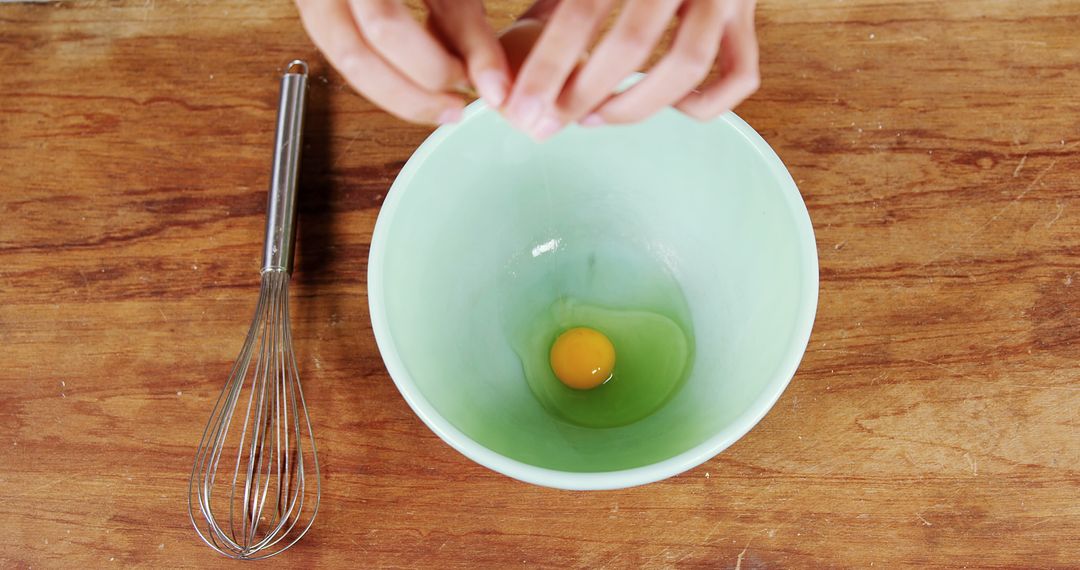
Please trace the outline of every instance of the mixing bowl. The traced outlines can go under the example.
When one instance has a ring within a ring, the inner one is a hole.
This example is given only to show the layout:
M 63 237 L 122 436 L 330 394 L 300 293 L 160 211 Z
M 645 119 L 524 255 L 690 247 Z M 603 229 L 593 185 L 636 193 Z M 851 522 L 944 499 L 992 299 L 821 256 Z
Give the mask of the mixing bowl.
M 374 231 L 368 269 L 368 292 L 373 331 L 384 362 L 399 391 L 421 420 L 449 445 L 484 466 L 522 481 L 558 488 L 588 490 L 626 487 L 661 480 L 704 462 L 742 437 L 768 412 L 794 375 L 808 342 L 817 305 L 818 269 L 813 229 L 801 196 L 782 162 L 759 135 L 733 113 L 702 124 L 669 109 L 640 124 L 589 129 L 572 127 L 543 143 L 534 143 L 481 103 L 472 104 L 459 124 L 438 128 L 414 153 L 389 190 Z M 655 412 L 626 426 L 595 428 L 567 422 L 540 403 L 529 386 L 507 331 L 507 316 L 567 295 L 610 306 L 628 308 L 655 301 L 651 271 L 676 280 L 688 310 L 694 347 L 691 368 L 680 388 Z M 593 277 L 583 278 L 586 264 Z

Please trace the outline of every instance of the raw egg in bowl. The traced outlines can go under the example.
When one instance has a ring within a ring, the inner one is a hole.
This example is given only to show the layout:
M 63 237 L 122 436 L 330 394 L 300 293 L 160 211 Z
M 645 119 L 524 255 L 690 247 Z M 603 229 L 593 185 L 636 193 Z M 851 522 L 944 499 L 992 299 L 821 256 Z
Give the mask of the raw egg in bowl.
M 469 106 L 461 123 L 439 128 L 417 150 L 394 181 L 377 220 L 368 266 L 368 293 L 374 336 L 391 377 L 412 409 L 441 439 L 474 461 L 521 481 L 565 489 L 609 489 L 643 484 L 672 476 L 708 460 L 748 432 L 771 408 L 794 375 L 807 344 L 817 305 L 818 271 L 814 231 L 798 189 L 777 155 L 753 129 L 732 113 L 702 124 L 669 109 L 638 125 L 587 129 L 572 127 L 539 145 L 480 103 Z

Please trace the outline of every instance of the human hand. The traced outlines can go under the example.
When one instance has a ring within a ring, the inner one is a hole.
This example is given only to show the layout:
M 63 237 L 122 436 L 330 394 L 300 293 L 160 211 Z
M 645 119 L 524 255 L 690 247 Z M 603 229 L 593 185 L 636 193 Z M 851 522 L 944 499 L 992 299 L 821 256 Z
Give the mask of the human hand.
M 637 122 L 670 105 L 699 120 L 709 120 L 732 108 L 754 92 L 759 85 L 758 48 L 754 27 L 754 0 L 627 0 L 611 29 L 586 59 L 586 51 L 606 16 L 618 4 L 613 0 L 540 0 L 518 20 L 523 28 L 542 26 L 542 30 L 526 32 L 538 37 L 524 58 L 502 112 L 514 125 L 542 141 L 573 121 L 588 126 Z M 622 93 L 612 94 L 621 81 L 644 64 L 661 39 L 669 21 L 677 17 L 679 22 L 671 48 L 642 80 Z M 719 65 L 717 79 L 701 86 L 715 64 Z M 511 59 L 515 58 L 513 45 L 506 45 Z
M 481 0 L 426 0 L 429 16 L 426 29 L 413 18 L 408 9 L 398 0 L 296 0 L 303 24 L 309 35 L 330 62 L 356 90 L 380 107 L 405 120 L 427 123 L 446 123 L 460 120 L 465 101 L 459 93 L 471 83 L 491 106 L 497 107 L 505 100 L 509 87 L 509 74 L 504 53 L 486 19 Z

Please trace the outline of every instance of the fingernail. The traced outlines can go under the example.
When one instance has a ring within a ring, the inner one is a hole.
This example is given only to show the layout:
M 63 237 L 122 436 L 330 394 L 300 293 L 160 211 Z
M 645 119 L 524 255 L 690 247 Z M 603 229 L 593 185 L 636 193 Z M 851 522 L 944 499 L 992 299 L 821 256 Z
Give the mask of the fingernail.
M 562 122 L 552 116 L 547 116 L 539 120 L 537 127 L 531 131 L 531 134 L 534 139 L 538 141 L 542 141 L 557 133 L 562 127 Z
M 579 123 L 581 125 L 585 127 L 593 127 L 600 126 L 605 124 L 604 118 L 597 113 L 593 113 L 584 117 Z
M 463 114 L 460 108 L 453 107 L 455 108 L 448 108 L 441 113 L 437 119 L 438 124 L 447 124 L 459 122 Z
M 509 119 L 520 129 L 528 132 L 532 131 L 533 125 L 538 121 L 543 110 L 543 106 L 541 102 L 538 98 L 531 96 L 525 96 L 517 99 L 508 110 Z
M 506 97 L 508 87 L 508 83 L 503 74 L 493 70 L 489 70 L 478 73 L 477 80 L 477 88 L 480 94 L 490 107 L 497 108 L 502 105 Z

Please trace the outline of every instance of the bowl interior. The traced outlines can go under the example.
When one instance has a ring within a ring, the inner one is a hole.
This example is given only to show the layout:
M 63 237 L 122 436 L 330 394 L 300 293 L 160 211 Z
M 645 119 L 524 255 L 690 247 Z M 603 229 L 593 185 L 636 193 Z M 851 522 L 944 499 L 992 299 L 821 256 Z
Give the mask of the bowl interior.
M 641 468 L 697 452 L 696 461 L 704 460 L 750 429 L 777 399 L 797 366 L 809 336 L 818 292 L 816 250 L 809 218 L 790 175 L 762 139 L 733 114 L 704 125 L 669 110 L 640 125 L 594 129 L 571 128 L 543 144 L 535 143 L 483 108 L 472 108 L 460 125 L 437 131 L 415 154 L 392 187 L 378 221 L 369 269 L 369 291 L 376 337 L 391 374 L 410 404 L 438 434 L 475 459 L 501 456 L 517 466 L 572 473 L 600 473 Z M 615 307 L 655 306 L 670 302 L 649 286 L 661 272 L 677 280 L 688 310 L 694 345 L 692 369 L 680 390 L 654 414 L 623 427 L 596 429 L 572 425 L 548 412 L 531 392 L 507 334 L 507 318 L 567 295 Z

